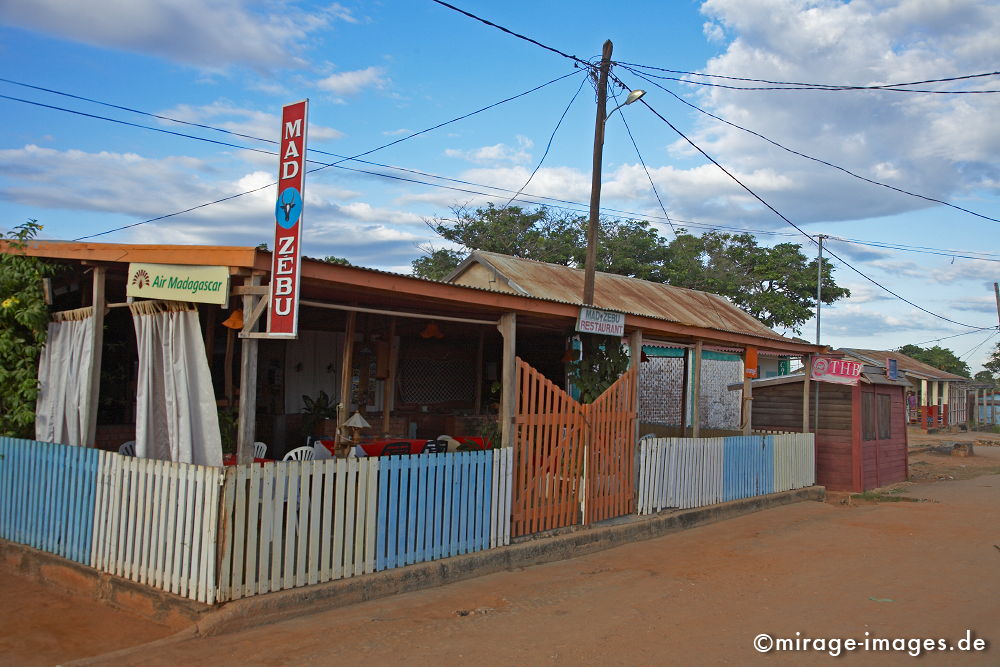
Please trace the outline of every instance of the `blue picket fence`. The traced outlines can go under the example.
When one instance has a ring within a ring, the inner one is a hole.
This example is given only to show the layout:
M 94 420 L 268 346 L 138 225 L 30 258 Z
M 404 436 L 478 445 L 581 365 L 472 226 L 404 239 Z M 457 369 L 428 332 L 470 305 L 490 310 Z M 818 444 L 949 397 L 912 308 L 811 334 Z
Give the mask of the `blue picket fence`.
M 0 438 L 0 538 L 24 544 L 85 564 L 90 564 L 93 533 L 94 504 L 99 451 L 92 449 L 10 438 Z
M 493 451 L 472 451 L 441 455 L 430 454 L 411 456 L 382 458 L 379 463 L 379 490 L 377 524 L 376 571 L 483 550 L 491 547 L 491 535 L 496 533 L 496 522 L 492 520 L 497 486 Z M 508 489 L 505 493 L 509 496 L 509 484 L 500 484 Z
M 728 501 L 762 495 L 774 492 L 774 453 L 773 436 L 733 436 L 724 438 L 723 500 Z

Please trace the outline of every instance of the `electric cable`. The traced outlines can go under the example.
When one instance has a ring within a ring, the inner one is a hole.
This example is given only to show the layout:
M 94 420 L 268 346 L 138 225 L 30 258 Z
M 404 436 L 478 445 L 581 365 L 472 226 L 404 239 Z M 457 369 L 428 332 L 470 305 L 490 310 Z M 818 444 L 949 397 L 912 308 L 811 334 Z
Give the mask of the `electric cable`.
M 668 214 L 647 167 L 645 163 L 640 150 L 625 117 L 624 112 L 620 116 L 642 167 L 663 214 L 671 229 L 676 237 L 677 232 L 673 222 Z M 611 92 L 617 104 L 618 98 L 617 93 Z
M 826 160 L 814 157 L 783 145 L 755 131 L 732 122 L 685 100 L 674 92 L 639 73 L 629 70 L 644 80 L 666 92 L 682 103 L 703 114 L 725 124 L 755 136 L 789 153 L 827 166 L 870 184 L 876 185 L 907 195 L 949 207 L 992 222 L 1000 222 L 1000 219 L 985 215 L 943 200 L 913 192 L 885 183 L 868 178 Z
M 956 337 L 975 334 L 987 330 L 994 329 L 997 327 L 984 327 L 974 330 L 967 331 L 922 342 L 913 344 L 916 346 L 921 346 L 930 343 L 942 341 Z M 898 351 L 900 348 L 896 348 Z
M 489 26 L 500 30 L 505 33 L 528 42 L 566 58 L 571 60 L 588 68 L 593 68 L 592 64 L 574 55 L 568 54 L 553 47 L 544 44 L 522 34 L 517 33 L 511 30 L 441 0 L 431 0 L 436 3 Z
M 818 245 L 818 241 L 781 213 L 753 191 L 722 165 L 708 154 L 652 107 L 643 99 L 639 99 L 645 106 L 691 146 L 716 166 L 753 197 L 812 242 Z M 968 328 L 979 328 L 974 325 L 965 324 L 930 311 L 903 297 L 862 272 L 830 250 L 829 254 L 839 260 L 846 266 L 862 277 L 905 303 L 939 319 Z
M 541 167 L 548 155 L 557 132 L 570 109 L 576 100 L 588 79 L 585 75 L 581 80 L 580 84 L 563 111 L 551 133 L 542 156 L 533 170 L 523 185 L 510 198 L 502 208 L 501 211 L 506 210 L 515 199 L 521 195 L 523 191 L 530 183 Z
M 1000 331 L 995 331 L 977 345 L 959 357 L 959 360 L 963 360 L 967 357 L 971 357 L 978 349 L 984 345 L 994 337 L 1000 334 Z
M 731 80 L 779 85 L 828 88 L 857 88 L 856 84 L 833 84 L 781 81 L 711 74 L 671 69 L 648 65 L 615 61 L 614 64 L 630 67 L 635 67 L 677 74 Z M 989 72 L 915 81 L 880 85 L 877 87 L 895 87 L 919 85 L 987 77 L 1000 75 L 1000 71 Z

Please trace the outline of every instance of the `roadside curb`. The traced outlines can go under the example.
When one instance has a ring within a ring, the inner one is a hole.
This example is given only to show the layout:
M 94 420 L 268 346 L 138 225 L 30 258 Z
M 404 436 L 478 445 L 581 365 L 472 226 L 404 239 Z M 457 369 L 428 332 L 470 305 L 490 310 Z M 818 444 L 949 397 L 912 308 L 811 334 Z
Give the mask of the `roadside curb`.
M 632 515 L 594 526 L 580 526 L 534 535 L 508 546 L 315 585 L 246 598 L 226 603 L 197 622 L 198 635 L 207 637 L 239 631 L 260 625 L 394 595 L 438 586 L 480 576 L 563 560 L 669 534 L 690 528 L 771 508 L 803 501 L 824 501 L 825 489 L 819 486 L 805 488 L 687 510 L 664 512 L 647 516 Z
M 641 516 L 631 515 L 593 526 L 577 526 L 531 535 L 508 546 L 310 586 L 255 596 L 225 603 L 216 610 L 201 614 L 194 624 L 174 634 L 152 642 L 122 649 L 106 654 L 62 663 L 66 667 L 75 667 L 121 661 L 130 656 L 175 643 L 237 632 L 259 626 L 404 593 L 425 589 L 505 571 L 509 571 L 573 558 L 768 509 L 804 501 L 825 501 L 825 487 L 813 486 L 805 488 L 686 510 L 676 510 Z

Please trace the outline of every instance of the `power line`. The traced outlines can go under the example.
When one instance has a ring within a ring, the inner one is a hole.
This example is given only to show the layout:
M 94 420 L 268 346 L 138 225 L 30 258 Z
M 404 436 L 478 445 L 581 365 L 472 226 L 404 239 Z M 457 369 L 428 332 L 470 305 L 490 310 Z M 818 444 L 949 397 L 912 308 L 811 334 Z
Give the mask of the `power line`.
M 616 62 L 613 64 L 678 74 L 713 78 L 780 85 L 827 88 L 866 88 L 852 84 L 833 84 L 780 81 L 711 74 L 671 69 L 635 63 Z M 975 74 L 890 84 L 881 84 L 875 87 L 887 88 L 928 84 L 987 77 L 1000 75 L 1000 71 L 980 73 Z
M 961 336 L 971 335 L 987 330 L 997 328 L 995 327 L 985 327 L 974 330 L 967 331 L 922 342 L 913 344 L 916 346 L 920 346 L 929 343 L 937 342 Z M 895 348 L 898 350 L 902 348 Z
M 643 104 L 691 146 L 716 166 L 752 196 L 788 224 L 805 236 L 812 242 L 818 245 L 818 241 L 790 220 L 758 195 L 696 144 L 658 112 L 649 105 L 644 99 L 639 99 Z M 942 320 L 970 328 L 978 328 L 974 325 L 970 325 L 956 321 L 933 312 L 922 307 L 903 297 L 862 272 L 830 250 L 829 254 L 840 261 L 853 271 L 875 285 L 904 302 L 919 310 Z
M 826 92 L 851 91 L 900 92 L 947 95 L 992 94 L 1000 93 L 1000 90 L 941 90 L 919 89 L 896 87 L 907 84 L 894 84 L 871 86 L 832 85 L 826 86 L 819 84 L 798 84 L 767 86 L 739 86 L 686 79 L 653 74 L 646 72 L 646 75 L 663 80 L 676 81 L 682 83 L 722 89 L 748 91 L 774 91 L 779 90 L 802 91 L 822 91 Z M 631 71 L 637 71 L 626 66 Z
M 568 54 L 553 47 L 544 44 L 524 35 L 513 31 L 441 0 L 431 0 L 436 3 L 489 26 L 500 30 L 505 33 L 528 42 L 566 58 L 571 60 L 585 67 L 589 70 L 594 66 L 592 64 L 574 55 Z
M 696 105 L 685 100 L 672 91 L 640 73 L 633 70 L 629 70 L 644 80 L 666 92 L 682 103 L 703 114 L 725 124 L 755 136 L 789 153 L 824 165 L 840 171 L 848 175 L 868 183 L 886 188 L 907 195 L 942 205 L 994 222 L 1000 222 L 1000 219 L 994 218 L 940 199 L 916 193 L 885 183 L 868 178 L 826 160 L 814 157 L 783 145 L 760 133 L 737 124 L 703 109 Z
M 959 357 L 960 360 L 962 360 L 968 356 L 969 358 L 977 350 L 997 335 L 1000 331 L 994 331 L 985 339 L 964 354 Z
M 577 73 L 574 72 L 558 77 L 524 92 L 503 99 L 473 111 L 405 136 L 352 156 L 344 158 L 338 162 L 324 165 L 307 173 L 311 173 L 365 156 L 483 112 L 505 103 L 515 100 Z M 81 240 L 103 235 L 147 223 L 164 219 L 256 192 L 276 183 L 271 183 L 264 186 L 208 202 L 180 211 L 135 223 L 92 235 L 81 237 L 74 240 Z M 69 112 L 80 115 L 162 132 L 192 138 L 196 137 L 158 128 L 151 127 L 75 111 L 41 103 L 8 96 L 0 95 L 1 98 Z M 207 142 L 260 152 L 271 153 L 260 149 L 252 149 L 205 138 L 198 138 Z
M 205 124 L 191 122 L 104 101 L 13 80 L 0 78 L 0 81 L 12 84 L 147 116 L 170 122 L 178 123 L 262 142 L 276 144 L 276 141 Z M 66 108 L 13 97 L 0 95 L 7 99 L 96 119 L 167 134 L 239 149 L 274 155 L 274 152 L 210 139 L 202 137 L 88 113 Z M 624 123 L 664 215 L 661 219 L 669 224 L 676 234 L 674 223 L 683 224 L 689 227 L 713 230 L 723 230 L 757 235 L 796 236 L 798 234 L 766 230 L 759 230 L 723 225 L 702 223 L 686 220 L 672 219 L 666 211 L 648 171 L 626 119 L 622 116 Z M 974 255 L 986 255 L 999 258 L 998 254 L 925 247 L 831 236 L 833 240 L 875 247 L 967 259 L 983 259 L 987 261 L 998 261 Z M 523 189 L 516 191 L 505 188 L 462 180 L 413 169 L 345 156 L 336 153 L 310 148 L 310 153 L 329 155 L 347 161 L 352 161 L 474 187 L 490 189 L 514 194 L 506 205 L 519 198 Z M 327 163 L 311 160 L 309 161 L 324 167 L 335 166 L 341 169 L 378 177 L 393 179 L 433 187 L 440 187 L 464 193 L 487 197 L 494 196 L 489 193 L 461 188 L 453 188 L 415 179 L 409 179 L 373 171 L 345 167 L 338 163 Z M 582 213 L 583 203 L 535 194 L 527 195 L 543 202 L 522 199 L 518 200 L 534 205 L 547 206 L 547 202 L 554 202 L 571 206 L 554 206 L 571 212 Z M 657 220 L 659 216 L 607 207 L 601 207 L 604 214 L 619 213 L 632 218 L 644 218 Z M 229 197 L 205 204 L 229 201 Z M 619 86 L 624 86 L 620 79 L 614 77 Z M 197 206 L 182 212 L 189 212 L 203 206 Z M 571 72 L 561 79 L 578 73 Z M 550 147 L 555 130 L 549 140 Z M 255 192 L 268 186 L 249 191 Z
M 523 185 L 510 198 L 502 208 L 501 210 L 507 209 L 514 200 L 521 195 L 523 191 L 530 183 L 541 167 L 548 155 L 552 146 L 555 136 L 567 114 L 587 81 L 587 77 L 583 76 L 579 86 L 564 109 L 551 133 L 542 156 L 533 170 Z
M 623 112 L 621 118 L 641 164 L 649 182 L 652 190 L 662 211 L 664 216 L 675 236 L 677 233 L 673 222 L 669 216 L 641 154 L 640 150 L 625 117 Z M 611 92 L 617 104 L 618 97 L 617 92 Z

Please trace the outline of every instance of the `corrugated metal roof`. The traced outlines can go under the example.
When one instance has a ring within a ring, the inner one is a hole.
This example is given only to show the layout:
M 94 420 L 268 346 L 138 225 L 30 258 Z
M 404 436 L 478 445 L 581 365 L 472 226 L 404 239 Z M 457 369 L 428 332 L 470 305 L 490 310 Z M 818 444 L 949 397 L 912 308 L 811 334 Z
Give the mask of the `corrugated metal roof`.
M 612 274 L 596 272 L 594 307 L 641 316 L 647 316 L 687 325 L 784 341 L 792 340 L 778 334 L 719 295 Z M 581 304 L 585 271 L 580 269 L 530 260 L 490 252 L 476 251 L 463 264 L 464 268 L 477 261 L 491 267 L 510 282 L 511 287 L 528 295 L 575 304 Z M 449 279 L 460 284 L 463 267 Z
M 857 359 L 884 368 L 887 358 L 895 359 L 900 372 L 906 372 L 933 380 L 970 381 L 969 378 L 947 372 L 916 360 L 899 352 L 853 348 L 841 348 L 842 352 Z

